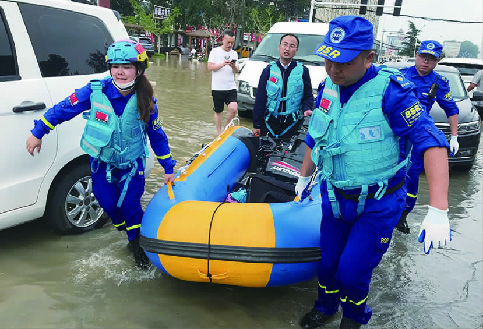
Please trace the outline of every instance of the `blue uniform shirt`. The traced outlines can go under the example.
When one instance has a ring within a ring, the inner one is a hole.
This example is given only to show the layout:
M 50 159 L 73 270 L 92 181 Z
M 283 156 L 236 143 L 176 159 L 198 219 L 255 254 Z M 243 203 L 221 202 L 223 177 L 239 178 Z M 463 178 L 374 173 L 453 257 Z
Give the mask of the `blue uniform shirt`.
M 80 89 L 76 89 L 74 93 L 45 112 L 40 121 L 36 119 L 34 127 L 31 131 L 34 136 L 40 139 L 57 125 L 73 118 L 79 114 L 90 109 L 91 105 L 90 97 L 92 90 L 89 83 Z M 175 163 L 171 156 L 167 136 L 162 128 L 161 123 L 158 117 L 158 109 L 156 104 L 156 100 L 153 96 L 154 108 L 154 112 L 150 114 L 150 118 L 146 128 L 147 134 L 149 138 L 151 146 L 157 156 L 159 162 L 163 167 L 166 174 L 172 174 Z M 118 116 L 122 115 L 125 107 L 132 94 L 126 96 L 122 96 L 112 82 L 112 77 L 107 77 L 101 81 L 102 90 L 111 103 L 115 112 Z
M 401 144 L 400 160 L 405 160 L 408 150 L 404 147 L 409 140 L 413 145 L 413 152 L 417 152 L 422 155 L 427 148 L 434 147 L 450 147 L 444 134 L 436 127 L 432 118 L 421 106 L 415 94 L 415 85 L 409 81 L 392 76 L 383 98 L 382 105 L 382 109 L 394 133 L 401 138 L 400 146 Z M 340 87 L 340 96 L 341 106 L 344 106 L 356 90 L 365 83 L 376 76 L 378 71 L 382 68 L 371 66 L 359 81 L 352 85 L 347 87 Z M 319 107 L 323 92 L 324 86 L 323 82 L 319 87 L 319 93 L 316 100 L 316 107 Z M 305 141 L 308 147 L 313 148 L 315 143 L 310 134 L 307 134 Z M 405 170 L 401 169 L 394 178 L 394 181 L 399 181 L 405 174 Z M 418 105 L 421 110 L 417 111 Z
M 400 70 L 405 77 L 416 85 L 416 95 L 420 102 L 429 113 L 435 101 L 437 101 L 439 105 L 445 112 L 447 117 L 458 114 L 459 110 L 455 102 L 452 97 L 448 79 L 434 71 L 424 76 L 420 76 L 414 65 Z M 436 95 L 436 97 L 430 98 L 428 94 L 431 86 L 435 81 L 438 85 L 438 89 Z

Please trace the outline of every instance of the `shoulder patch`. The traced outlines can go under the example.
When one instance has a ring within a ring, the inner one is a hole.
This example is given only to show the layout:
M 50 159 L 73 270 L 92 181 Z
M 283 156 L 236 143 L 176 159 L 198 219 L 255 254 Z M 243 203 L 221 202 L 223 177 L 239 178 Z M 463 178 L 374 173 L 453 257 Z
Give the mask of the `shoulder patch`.
M 408 89 L 412 87 L 412 82 L 405 78 L 404 76 L 400 75 L 391 75 L 390 77 L 391 81 L 393 81 L 399 85 L 404 89 Z
M 440 75 L 441 80 L 449 84 L 449 82 L 448 78 L 442 75 Z
M 401 114 L 408 127 L 411 127 L 419 118 L 423 112 L 424 110 L 421 104 L 418 101 L 412 105 L 401 112 Z
M 75 93 L 72 93 L 68 98 L 70 105 L 73 106 L 77 105 L 79 102 L 79 101 Z

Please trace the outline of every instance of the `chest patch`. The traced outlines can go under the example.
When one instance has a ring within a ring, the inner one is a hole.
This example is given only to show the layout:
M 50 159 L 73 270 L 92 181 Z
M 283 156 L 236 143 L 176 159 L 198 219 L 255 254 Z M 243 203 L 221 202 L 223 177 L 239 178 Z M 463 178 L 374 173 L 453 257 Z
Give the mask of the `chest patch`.
M 373 141 L 380 140 L 382 136 L 381 130 L 381 126 L 372 126 L 368 127 L 363 127 L 359 128 L 359 141 L 363 143 Z
M 96 113 L 95 117 L 97 121 L 101 121 L 105 123 L 107 123 L 108 119 L 108 115 L 105 113 L 98 111 L 96 111 Z

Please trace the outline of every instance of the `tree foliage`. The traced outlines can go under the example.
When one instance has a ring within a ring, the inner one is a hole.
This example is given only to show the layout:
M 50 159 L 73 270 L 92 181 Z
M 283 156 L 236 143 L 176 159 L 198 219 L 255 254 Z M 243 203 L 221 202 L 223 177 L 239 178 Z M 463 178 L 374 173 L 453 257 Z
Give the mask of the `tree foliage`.
M 470 41 L 469 42 L 468 40 L 461 43 L 459 53 L 457 57 L 468 58 L 477 58 L 479 53 L 479 51 L 478 46 Z
M 171 8 L 172 20 L 163 24 L 159 29 L 166 31 L 168 24 L 176 29 L 184 29 L 188 26 L 202 26 L 220 29 L 230 28 L 234 29 L 240 28 L 246 31 L 258 31 L 265 32 L 277 21 L 287 21 L 299 18 L 308 18 L 308 13 L 310 6 L 310 0 L 148 0 L 111 0 L 111 8 L 117 10 L 123 17 L 125 21 L 135 21 L 142 26 L 146 26 L 150 32 L 156 30 L 153 18 L 149 21 L 148 16 L 152 17 L 154 5 Z M 172 15 L 176 8 L 176 14 Z
M 409 30 L 406 34 L 406 38 L 405 39 L 402 43 L 402 48 L 399 54 L 403 56 L 407 56 L 414 57 L 417 47 L 419 47 L 421 40 L 418 39 L 419 34 L 422 30 L 417 29 L 415 25 L 412 21 L 408 21 L 409 25 Z

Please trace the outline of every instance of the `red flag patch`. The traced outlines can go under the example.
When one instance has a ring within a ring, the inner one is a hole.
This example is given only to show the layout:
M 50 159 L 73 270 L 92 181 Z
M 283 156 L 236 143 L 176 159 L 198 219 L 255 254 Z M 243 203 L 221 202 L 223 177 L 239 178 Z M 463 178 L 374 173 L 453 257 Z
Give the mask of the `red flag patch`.
M 270 79 L 271 82 L 276 83 L 277 83 L 277 79 L 276 78 L 272 76 Z
M 101 121 L 106 123 L 108 120 L 108 116 L 107 114 L 102 112 L 96 111 L 96 120 Z
M 69 97 L 69 101 L 71 105 L 71 106 L 75 106 L 79 102 L 76 95 L 75 94 L 75 93 L 71 94 Z
M 325 98 L 323 98 L 320 103 L 320 107 L 326 111 L 329 109 L 331 102 L 331 101 Z

